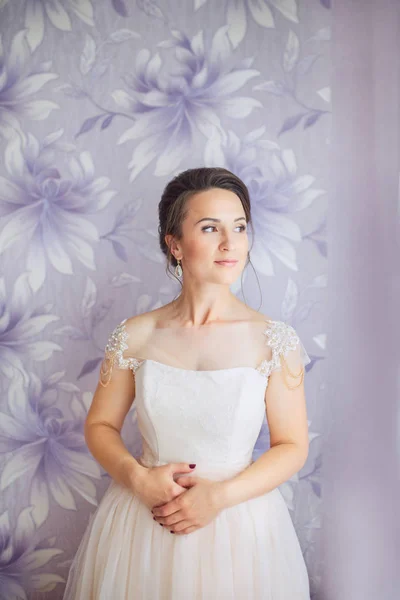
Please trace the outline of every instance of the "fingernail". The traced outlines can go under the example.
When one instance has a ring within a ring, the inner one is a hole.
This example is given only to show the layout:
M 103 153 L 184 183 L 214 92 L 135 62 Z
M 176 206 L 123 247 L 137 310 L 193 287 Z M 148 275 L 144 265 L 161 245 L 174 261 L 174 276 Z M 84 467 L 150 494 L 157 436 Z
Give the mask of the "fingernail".
M 160 523 L 159 522 L 160 526 L 164 526 L 162 525 L 164 524 Z
M 174 531 L 170 530 L 170 533 L 174 534 Z
M 154 518 L 153 516 L 153 520 L 156 520 L 155 516 Z
M 194 468 L 196 467 L 196 464 L 189 464 L 189 467 L 193 469 Z

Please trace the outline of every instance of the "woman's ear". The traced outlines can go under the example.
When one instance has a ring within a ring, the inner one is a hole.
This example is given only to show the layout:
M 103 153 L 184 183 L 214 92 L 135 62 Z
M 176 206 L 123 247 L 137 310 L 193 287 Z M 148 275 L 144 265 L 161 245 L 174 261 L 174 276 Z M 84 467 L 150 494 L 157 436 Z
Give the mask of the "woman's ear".
M 172 235 L 170 234 L 168 234 L 164 236 L 164 240 L 168 248 L 171 249 L 170 247 Z
M 177 243 L 172 234 L 169 234 L 165 236 L 165 241 L 171 253 L 176 259 L 175 254 L 175 253 L 179 254 L 180 250 Z

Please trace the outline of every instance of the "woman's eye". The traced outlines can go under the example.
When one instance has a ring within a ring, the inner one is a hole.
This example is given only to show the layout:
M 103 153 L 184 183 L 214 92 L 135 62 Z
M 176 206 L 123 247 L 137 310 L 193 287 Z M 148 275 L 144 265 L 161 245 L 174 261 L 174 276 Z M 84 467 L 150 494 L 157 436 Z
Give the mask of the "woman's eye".
M 214 226 L 206 226 L 202 228 L 202 231 L 206 231 L 208 229 L 216 229 L 216 227 Z M 246 230 L 246 226 L 242 225 L 239 225 L 241 226 L 237 226 L 242 230 L 240 231 L 244 231 Z

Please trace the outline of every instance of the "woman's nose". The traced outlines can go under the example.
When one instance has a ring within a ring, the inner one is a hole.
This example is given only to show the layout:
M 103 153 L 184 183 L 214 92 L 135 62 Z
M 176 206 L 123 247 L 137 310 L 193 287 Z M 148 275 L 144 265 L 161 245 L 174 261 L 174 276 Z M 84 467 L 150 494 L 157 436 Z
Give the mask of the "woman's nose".
M 235 249 L 233 242 L 231 243 L 228 241 L 221 244 L 221 249 L 227 251 L 231 251 Z
M 227 249 L 231 250 L 235 247 L 233 235 L 232 238 L 229 234 L 225 234 L 221 243 L 220 246 L 223 249 Z

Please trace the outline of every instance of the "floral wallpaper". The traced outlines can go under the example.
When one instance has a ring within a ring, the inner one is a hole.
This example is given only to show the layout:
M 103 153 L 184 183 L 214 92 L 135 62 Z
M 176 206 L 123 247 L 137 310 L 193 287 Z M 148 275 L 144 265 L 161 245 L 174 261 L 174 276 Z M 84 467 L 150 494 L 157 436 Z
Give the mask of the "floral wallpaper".
M 280 487 L 293 518 L 309 572 L 313 598 L 318 594 L 322 567 L 319 554 L 321 489 L 323 380 L 320 365 L 325 353 L 324 314 L 327 257 L 325 223 L 331 105 L 329 88 L 330 6 L 326 0 L 0 0 L 0 382 L 0 599 L 61 599 L 68 569 L 88 521 L 111 480 L 86 450 L 82 425 L 96 385 L 99 365 L 109 333 L 122 318 L 153 309 L 173 299 L 180 289 L 165 272 L 165 259 L 158 247 L 157 207 L 163 187 L 176 172 L 196 166 L 226 166 L 245 181 L 251 193 L 254 236 L 250 266 L 232 289 L 251 306 L 295 326 L 312 360 L 307 367 L 306 385 L 310 438 L 310 455 L 302 471 Z M 137 457 L 141 447 L 133 406 L 123 428 L 124 441 Z M 255 458 L 269 447 L 268 430 L 265 423 L 255 449 Z

